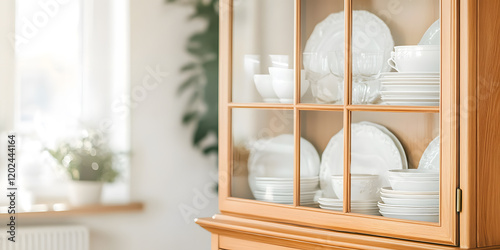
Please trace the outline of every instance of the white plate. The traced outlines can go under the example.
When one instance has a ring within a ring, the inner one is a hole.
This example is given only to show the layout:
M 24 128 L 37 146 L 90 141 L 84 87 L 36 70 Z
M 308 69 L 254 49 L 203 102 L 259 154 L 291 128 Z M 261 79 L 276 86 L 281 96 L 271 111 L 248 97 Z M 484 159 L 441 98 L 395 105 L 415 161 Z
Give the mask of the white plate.
M 279 182 L 292 182 L 295 180 L 292 178 L 288 178 L 270 177 L 255 177 L 256 181 L 260 181 Z M 311 182 L 320 180 L 318 176 L 313 176 L 311 177 L 302 177 L 300 178 L 301 182 L 306 182 L 310 181 Z
M 416 97 L 418 98 L 406 97 L 398 97 L 392 98 L 381 96 L 383 97 L 381 97 L 383 101 L 396 102 L 408 102 L 406 101 L 413 102 L 423 102 L 421 103 L 428 102 L 439 102 L 439 98 L 422 98 Z
M 294 138 L 292 134 L 283 134 L 270 139 L 262 139 L 257 141 L 250 146 L 250 153 L 248 161 L 248 166 L 249 176 L 248 174 L 249 185 L 252 192 L 256 190 L 256 177 L 265 177 L 278 178 L 276 180 L 285 180 L 282 178 L 288 178 L 293 180 L 294 158 L 293 156 L 294 152 Z M 319 171 L 320 159 L 318 153 L 312 144 L 301 137 L 301 158 L 300 162 L 301 166 L 301 179 L 309 177 L 317 178 Z M 274 180 L 272 179 L 258 178 L 261 180 Z
M 386 60 L 390 58 L 390 54 L 394 46 L 394 42 L 389 29 L 383 21 L 375 15 L 367 11 L 358 10 L 352 12 L 352 41 L 352 46 L 354 51 L 371 52 L 384 51 Z M 344 33 L 345 22 L 344 11 L 332 14 L 316 25 L 306 44 L 304 51 L 306 53 L 311 53 L 326 54 L 330 52 L 344 49 Z M 311 58 L 304 58 L 304 66 L 306 70 L 322 74 L 329 74 L 329 70 L 324 67 L 314 67 L 310 68 L 310 65 L 316 65 L 310 63 Z M 384 72 L 390 69 L 388 65 L 385 65 Z
M 390 101 L 386 101 L 384 102 L 386 105 L 401 106 L 439 106 L 439 102 L 422 102 L 404 101 L 400 102 Z
M 381 79 L 381 88 L 387 88 L 387 86 L 397 85 L 402 86 L 400 85 L 407 86 L 423 86 L 421 85 L 437 87 L 441 86 L 439 81 L 424 81 L 420 80 L 416 81 L 402 80 L 388 81 L 384 80 L 383 82 Z
M 255 191 L 254 193 L 258 195 L 265 195 L 282 196 L 293 196 L 293 192 L 274 192 L 268 191 L 270 192 L 264 191 Z M 316 195 L 317 192 L 315 191 L 301 191 L 301 197 L 304 196 L 312 196 Z
M 317 199 L 319 202 L 337 204 L 343 204 L 343 200 L 341 200 L 334 198 L 321 197 Z M 369 205 L 375 203 L 375 204 L 379 201 L 375 200 L 371 200 L 373 201 L 351 201 L 351 204 L 365 205 Z
M 390 90 L 392 91 L 383 90 L 385 91 L 380 91 L 381 95 L 386 98 L 396 98 L 400 97 L 411 98 L 416 98 L 423 97 L 421 98 L 430 97 L 434 97 L 439 98 L 440 96 L 440 92 L 438 91 L 398 91 Z
M 438 78 L 440 77 L 440 73 L 432 72 L 384 72 L 382 73 L 381 74 L 381 78 Z
M 387 213 L 391 213 L 412 214 L 435 214 L 439 213 L 439 206 L 431 207 L 418 207 L 404 206 L 390 205 L 382 203 L 378 203 L 381 212 Z
M 257 200 L 273 202 L 288 202 L 292 203 L 293 201 L 293 196 L 282 196 L 264 195 L 254 195 Z M 314 196 L 301 196 L 301 202 L 308 203 L 310 203 L 314 201 Z
M 382 191 L 381 193 L 381 197 L 391 198 L 398 199 L 435 199 L 439 199 L 439 195 L 438 194 L 434 195 L 416 195 L 400 194 L 386 193 Z
M 375 126 L 369 124 L 357 123 L 351 124 L 351 136 L 352 140 L 351 151 L 351 173 L 356 174 L 374 174 L 379 175 L 379 180 L 376 187 L 388 186 L 387 170 L 392 169 L 402 169 L 403 165 L 402 156 L 399 149 L 396 145 L 391 137 Z M 331 180 L 331 175 L 343 175 L 343 129 L 332 137 L 323 153 L 320 171 L 320 183 L 323 193 L 323 197 L 337 198 L 333 190 Z
M 433 23 L 427 30 L 422 37 L 419 43 L 419 45 L 440 45 L 440 19 L 439 19 Z
M 436 92 L 440 92 L 440 86 L 438 85 L 385 85 L 381 87 L 381 91 L 409 91 L 407 92 L 416 91 L 425 91 Z
M 381 189 L 381 193 L 393 194 L 404 195 L 439 195 L 439 192 L 437 191 L 407 191 L 395 190 L 390 187 L 382 187 Z
M 393 213 L 389 213 L 379 212 L 385 217 L 399 219 L 409 220 L 413 220 L 429 222 L 439 222 L 439 214 L 409 214 Z
M 406 154 L 404 149 L 401 143 L 397 137 L 388 129 L 385 126 L 378 124 L 366 121 L 361 122 L 359 123 L 365 124 L 369 124 L 374 126 L 378 128 L 389 136 L 393 141 L 398 149 L 400 153 L 403 166 L 402 169 L 408 169 L 408 163 Z
M 375 214 L 379 212 L 379 208 L 377 207 L 376 207 L 372 209 L 357 209 L 351 208 L 351 212 L 354 213 L 364 213 Z M 319 207 L 323 209 L 325 209 L 337 211 L 342 211 L 343 209 L 342 207 L 338 208 L 338 207 L 325 206 L 320 204 Z
M 425 169 L 430 170 L 439 171 L 440 167 L 440 159 L 439 155 L 440 149 L 440 140 L 438 135 L 436 138 L 431 141 L 426 149 L 423 154 L 420 160 L 418 169 Z
M 390 198 L 383 196 L 381 196 L 381 198 L 385 204 L 390 205 L 410 206 L 417 207 L 439 207 L 439 199 L 404 199 Z

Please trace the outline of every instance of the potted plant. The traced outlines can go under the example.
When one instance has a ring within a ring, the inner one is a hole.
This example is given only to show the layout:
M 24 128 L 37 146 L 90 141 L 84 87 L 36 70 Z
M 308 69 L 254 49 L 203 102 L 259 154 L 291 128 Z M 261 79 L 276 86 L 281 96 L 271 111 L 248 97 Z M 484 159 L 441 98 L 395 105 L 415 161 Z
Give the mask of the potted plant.
M 78 206 L 95 204 L 100 202 L 102 187 L 104 182 L 112 182 L 118 177 L 118 172 L 113 166 L 113 160 L 116 156 L 107 145 L 105 139 L 100 134 L 90 130 L 84 130 L 78 137 L 62 141 L 55 149 L 46 149 L 61 168 L 68 174 L 71 179 L 69 186 L 69 200 L 71 205 Z

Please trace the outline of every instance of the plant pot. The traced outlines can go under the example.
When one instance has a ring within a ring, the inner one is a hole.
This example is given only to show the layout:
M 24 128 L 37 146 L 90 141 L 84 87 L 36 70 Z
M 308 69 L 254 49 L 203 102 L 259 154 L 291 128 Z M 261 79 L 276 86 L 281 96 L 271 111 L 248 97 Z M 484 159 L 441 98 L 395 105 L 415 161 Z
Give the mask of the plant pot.
M 69 201 L 72 206 L 82 206 L 95 204 L 99 204 L 100 202 L 102 190 L 103 182 L 97 181 L 69 181 Z

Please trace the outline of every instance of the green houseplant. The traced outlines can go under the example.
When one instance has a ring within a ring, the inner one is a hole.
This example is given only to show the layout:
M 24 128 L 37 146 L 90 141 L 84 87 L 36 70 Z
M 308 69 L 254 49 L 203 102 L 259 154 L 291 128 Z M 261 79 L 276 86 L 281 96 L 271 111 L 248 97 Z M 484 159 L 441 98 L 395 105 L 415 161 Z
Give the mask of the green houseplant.
M 113 160 L 116 156 L 107 146 L 102 135 L 90 130 L 83 130 L 81 135 L 75 138 L 65 140 L 59 143 L 55 149 L 46 149 L 57 163 L 60 168 L 67 173 L 71 179 L 69 189 L 69 200 L 71 204 L 78 206 L 99 203 L 103 182 L 113 182 L 119 174 L 117 170 L 113 167 Z
M 179 86 L 178 90 L 180 94 L 189 93 L 190 95 L 182 120 L 183 124 L 195 124 L 195 130 L 192 139 L 193 145 L 201 149 L 205 155 L 213 154 L 217 155 L 218 149 L 218 142 L 202 143 L 212 135 L 218 138 L 218 49 L 219 23 L 218 0 L 165 0 L 168 2 L 175 2 L 194 6 L 194 13 L 188 18 L 204 20 L 207 24 L 205 28 L 196 32 L 189 37 L 186 48 L 187 52 L 193 57 L 192 61 L 182 66 L 181 72 L 187 74 L 186 80 Z

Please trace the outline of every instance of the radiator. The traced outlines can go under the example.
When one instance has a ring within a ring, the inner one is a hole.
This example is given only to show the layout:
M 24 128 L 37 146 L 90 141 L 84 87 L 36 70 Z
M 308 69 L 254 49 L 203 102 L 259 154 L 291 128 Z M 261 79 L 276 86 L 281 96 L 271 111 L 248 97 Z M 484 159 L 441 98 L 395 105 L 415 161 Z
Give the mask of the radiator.
M 23 226 L 18 226 L 16 229 L 15 243 L 8 240 L 10 236 L 5 227 L 0 228 L 0 249 L 3 250 L 89 250 L 89 233 L 87 228 L 83 226 Z

